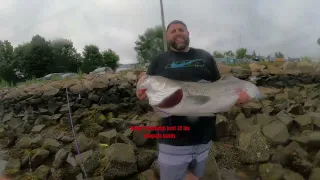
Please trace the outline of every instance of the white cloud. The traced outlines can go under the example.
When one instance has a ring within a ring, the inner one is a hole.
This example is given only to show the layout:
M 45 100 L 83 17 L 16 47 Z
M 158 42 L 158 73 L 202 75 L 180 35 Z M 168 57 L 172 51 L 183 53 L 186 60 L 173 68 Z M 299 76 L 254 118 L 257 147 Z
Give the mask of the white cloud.
M 215 0 L 201 0 L 197 1 L 189 0 L 163 0 L 166 24 L 175 19 L 183 20 L 187 25 L 191 34 L 191 45 L 198 48 L 203 48 L 211 53 L 215 50 L 236 50 L 239 46 L 241 38 L 241 46 L 246 47 L 250 53 L 255 50 L 257 54 L 265 55 L 280 51 L 289 56 L 301 56 L 305 55 L 320 56 L 319 46 L 316 41 L 320 35 L 320 26 L 318 22 L 320 1 L 314 0 L 305 1 L 301 0 L 266 1 L 258 0 L 229 0 L 225 1 Z M 121 63 L 133 63 L 137 56 L 133 49 L 135 39 L 147 28 L 161 24 L 160 11 L 160 4 L 158 0 L 136 0 L 132 1 L 124 0 L 97 0 L 93 1 L 83 0 L 57 0 L 53 1 L 45 0 L 20 1 L 16 0 L 0 0 L 0 40 L 10 40 L 14 46 L 30 40 L 33 35 L 38 34 L 48 39 L 64 37 L 72 40 L 78 51 L 81 51 L 86 44 L 97 44 L 102 50 L 111 48 L 120 55 Z

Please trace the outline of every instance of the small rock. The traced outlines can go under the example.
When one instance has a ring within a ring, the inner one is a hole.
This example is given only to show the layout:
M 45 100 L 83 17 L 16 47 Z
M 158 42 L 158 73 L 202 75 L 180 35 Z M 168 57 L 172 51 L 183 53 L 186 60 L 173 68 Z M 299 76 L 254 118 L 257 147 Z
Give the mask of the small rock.
M 44 124 L 41 124 L 34 126 L 31 131 L 33 133 L 39 133 L 44 129 L 46 125 Z
M 36 136 L 35 138 L 31 139 L 30 144 L 30 145 L 32 148 L 36 148 L 41 147 L 42 143 L 43 143 L 43 139 L 41 135 Z
M 24 137 L 22 138 L 21 138 L 19 142 L 18 142 L 16 146 L 19 148 L 25 149 L 29 147 L 30 145 L 31 138 L 29 137 Z
M 246 131 L 246 130 L 250 125 L 254 124 L 255 118 L 255 117 L 248 118 L 247 119 L 243 113 L 240 113 L 236 118 L 235 120 L 237 125 L 241 132 L 242 131 Z
M 303 114 L 305 115 L 300 115 L 295 117 L 294 121 L 295 121 L 302 127 L 308 125 L 312 124 L 311 123 L 311 117 L 307 114 Z
M 98 140 L 102 143 L 108 143 L 106 144 L 110 145 L 116 142 L 117 138 L 117 134 L 118 134 L 116 130 L 114 129 L 106 132 L 102 132 L 98 134 Z
M 91 156 L 93 155 L 93 151 L 91 150 L 89 150 L 80 154 L 77 154 L 75 157 L 76 163 L 79 165 L 84 162 Z
M 253 163 L 267 161 L 269 158 L 269 148 L 267 144 L 267 142 L 264 136 L 258 131 L 251 131 L 247 132 L 244 132 L 240 133 L 238 142 L 239 142 L 240 157 L 242 162 L 245 163 Z
M 135 142 L 133 142 L 126 136 L 122 133 L 118 133 L 117 137 L 117 141 L 115 142 L 120 143 L 125 143 L 131 145 L 134 149 L 135 151 L 137 149 L 136 145 L 133 143 Z
M 137 155 L 138 167 L 139 171 L 144 171 L 150 168 L 150 167 L 154 161 L 157 157 L 157 155 L 156 151 L 150 150 L 138 150 Z
M 261 164 L 259 167 L 259 171 L 261 179 L 262 178 L 261 180 L 282 180 L 284 176 L 284 170 L 280 164 L 266 163 L 268 164 Z
M 84 152 L 88 150 L 92 147 L 93 143 L 92 145 L 92 140 L 91 140 L 84 135 L 85 134 L 80 134 L 77 138 L 78 145 L 80 153 Z M 75 141 L 73 141 L 72 146 L 72 151 L 75 153 L 77 153 L 77 150 L 75 146 Z
M 282 122 L 278 121 L 275 121 L 263 127 L 262 130 L 263 134 L 275 145 L 282 144 L 286 143 L 289 139 L 289 133 L 287 128 Z
M 302 176 L 298 173 L 292 171 L 288 169 L 285 169 L 284 178 L 284 180 L 305 180 L 303 176 Z
M 57 169 L 61 167 L 62 165 L 66 160 L 68 156 L 69 152 L 67 151 L 63 148 L 62 148 L 55 154 L 55 158 L 53 163 L 52 166 L 53 167 Z
M 4 121 L 4 123 L 8 121 L 13 118 L 14 114 L 15 113 L 11 112 L 5 115 L 4 116 L 2 120 L 3 123 Z
M 271 115 L 265 113 L 263 114 L 257 114 L 257 119 L 256 117 L 257 123 L 258 125 L 262 125 L 262 126 L 266 125 L 275 120 L 275 117 L 273 116 L 269 116 Z
M 155 179 L 155 174 L 153 170 L 149 169 L 149 170 L 144 171 L 139 174 L 138 176 L 138 180 L 151 180 Z
M 141 146 L 142 146 L 150 139 L 146 138 L 145 138 L 144 134 L 150 134 L 150 131 L 147 129 L 143 129 L 138 131 L 133 131 L 133 135 L 132 140 L 138 147 Z
M 293 119 L 292 117 L 285 113 L 285 111 L 280 111 L 277 115 L 276 113 L 276 118 L 279 120 L 288 127 L 290 127 L 292 123 Z
M 34 168 L 38 167 L 40 165 L 44 163 L 42 162 L 45 162 L 49 156 L 50 152 L 47 150 L 40 148 L 32 151 L 35 152 L 32 154 L 34 154 L 31 159 L 31 163 L 33 167 Z
M 50 172 L 50 167 L 44 165 L 40 165 L 35 171 L 33 174 L 38 178 L 42 180 L 46 180 L 47 179 Z
M 10 158 L 6 166 L 4 174 L 9 175 L 14 175 L 20 171 L 21 164 L 19 160 L 19 159 Z
M 43 144 L 43 147 L 48 150 L 52 153 L 55 153 L 61 148 L 62 144 L 61 144 L 56 140 L 51 138 L 47 138 L 47 140 L 46 138 Z
M 314 168 L 313 168 L 311 173 L 309 177 L 309 180 L 319 180 L 320 178 L 320 168 L 318 167 Z
M 105 167 L 105 172 L 104 177 L 112 179 L 113 178 L 119 178 L 128 176 L 137 172 L 138 172 L 137 163 L 137 159 L 134 152 L 133 148 L 129 145 L 122 143 L 116 143 L 112 145 L 106 150 L 106 157 L 101 161 L 106 163 L 102 165 Z
M 47 97 L 51 97 L 56 95 L 57 93 L 58 95 L 59 89 L 55 88 L 51 88 L 43 92 L 43 96 Z

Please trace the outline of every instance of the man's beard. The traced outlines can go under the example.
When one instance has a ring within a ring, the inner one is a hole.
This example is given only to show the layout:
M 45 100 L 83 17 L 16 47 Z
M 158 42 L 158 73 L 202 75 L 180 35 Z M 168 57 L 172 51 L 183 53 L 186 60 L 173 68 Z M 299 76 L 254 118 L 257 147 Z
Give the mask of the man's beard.
M 186 38 L 182 38 L 184 39 L 184 43 L 183 44 L 179 43 L 176 43 L 176 38 L 172 41 L 169 42 L 169 45 L 173 48 L 179 51 L 179 50 L 183 50 L 187 48 L 189 44 L 190 39 L 188 37 Z M 178 36 L 177 38 L 179 38 Z

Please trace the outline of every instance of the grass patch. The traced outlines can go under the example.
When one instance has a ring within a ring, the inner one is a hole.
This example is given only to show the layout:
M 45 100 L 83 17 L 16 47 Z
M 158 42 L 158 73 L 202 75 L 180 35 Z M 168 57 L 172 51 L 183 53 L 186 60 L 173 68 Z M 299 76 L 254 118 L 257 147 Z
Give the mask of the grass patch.
M 271 65 L 274 66 L 278 67 L 283 65 L 284 63 L 285 62 L 277 61 L 273 62 L 265 61 L 259 61 L 258 64 L 261 65 L 267 66 L 267 67 Z
M 84 74 L 82 70 L 79 68 L 77 73 L 78 75 L 78 79 L 83 79 Z
M 227 66 L 234 67 L 238 67 L 244 69 L 250 70 L 250 67 L 248 63 L 239 63 L 237 64 L 226 64 Z
M 67 77 L 64 79 L 59 75 L 58 74 L 50 77 L 51 78 L 47 80 L 40 78 L 32 77 L 32 78 L 27 80 L 23 82 L 19 82 L 14 85 L 11 81 L 11 83 L 2 79 L 0 79 L 0 89 L 7 88 L 11 88 L 25 85 L 27 86 L 33 84 L 45 84 L 43 83 L 58 81 L 63 80 L 67 80 L 74 79 L 74 77 Z M 85 74 L 79 69 L 77 73 L 78 75 L 77 79 L 83 79 Z
M 2 79 L 0 79 L 0 88 L 8 88 L 13 86 L 13 83 L 10 83 Z

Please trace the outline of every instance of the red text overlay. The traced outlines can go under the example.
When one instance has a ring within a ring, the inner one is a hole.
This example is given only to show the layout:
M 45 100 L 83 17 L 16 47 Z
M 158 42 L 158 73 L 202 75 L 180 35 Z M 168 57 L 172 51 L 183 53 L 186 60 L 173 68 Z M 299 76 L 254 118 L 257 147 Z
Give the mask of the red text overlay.
M 132 126 L 129 128 L 133 131 L 141 131 L 145 130 L 150 131 L 173 131 L 171 132 L 178 131 L 189 131 L 190 129 L 190 127 L 188 126 Z M 167 138 L 174 139 L 176 138 L 176 134 L 172 133 L 167 133 L 169 134 L 144 134 L 144 137 L 150 139 L 154 139 Z

